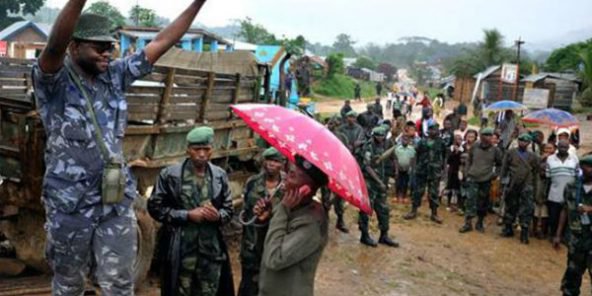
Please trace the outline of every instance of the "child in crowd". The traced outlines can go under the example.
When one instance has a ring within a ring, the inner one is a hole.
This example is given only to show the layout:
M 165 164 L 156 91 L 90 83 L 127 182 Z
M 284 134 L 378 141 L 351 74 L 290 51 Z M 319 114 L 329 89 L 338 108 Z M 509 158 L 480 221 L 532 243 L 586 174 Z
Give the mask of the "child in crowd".
M 450 149 L 447 160 L 448 171 L 447 174 L 447 184 L 446 188 L 447 192 L 447 210 L 451 211 L 455 211 L 457 210 L 456 206 L 458 206 L 458 198 L 460 194 L 460 184 L 459 173 L 461 162 L 461 155 L 464 151 L 463 146 L 463 139 L 459 131 L 454 134 L 454 139 L 452 144 L 449 149 Z M 456 205 L 455 207 L 452 207 L 452 203 Z

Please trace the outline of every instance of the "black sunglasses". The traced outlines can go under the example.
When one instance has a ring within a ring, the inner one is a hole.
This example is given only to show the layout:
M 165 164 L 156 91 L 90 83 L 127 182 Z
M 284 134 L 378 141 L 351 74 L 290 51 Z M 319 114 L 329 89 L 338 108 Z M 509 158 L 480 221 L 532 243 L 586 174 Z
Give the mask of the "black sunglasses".
M 85 43 L 95 51 L 100 54 L 102 54 L 106 52 L 112 53 L 113 52 L 115 48 L 113 43 L 109 42 L 96 42 L 88 41 L 76 40 L 80 43 Z

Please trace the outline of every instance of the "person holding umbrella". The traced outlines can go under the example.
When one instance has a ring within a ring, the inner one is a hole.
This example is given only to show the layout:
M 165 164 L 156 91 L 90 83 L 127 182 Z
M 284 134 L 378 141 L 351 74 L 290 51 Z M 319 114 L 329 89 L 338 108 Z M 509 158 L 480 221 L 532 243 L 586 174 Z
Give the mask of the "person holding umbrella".
M 378 243 L 384 244 L 391 247 L 399 247 L 399 243 L 388 237 L 390 215 L 387 197 L 388 173 L 386 169 L 387 167 L 384 161 L 393 161 L 395 160 L 391 157 L 377 163 L 375 160 L 381 156 L 388 149 L 385 139 L 387 131 L 383 126 L 372 129 L 372 139 L 364 145 L 360 152 L 361 166 L 368 188 L 371 203 L 373 208 L 377 215 L 381 234 Z M 366 246 L 376 247 L 377 243 L 371 238 L 368 228 L 369 218 L 367 214 L 360 212 L 358 222 L 359 227 L 361 234 L 360 242 Z
M 264 199 L 259 199 L 254 209 L 259 221 L 269 221 L 269 228 L 264 244 L 259 283 L 259 296 L 302 295 L 313 295 L 315 274 L 323 251 L 328 241 L 328 217 L 324 207 L 313 199 L 317 191 L 323 186 L 327 185 L 328 179 L 327 175 L 316 166 L 299 155 L 295 155 L 295 163 L 291 164 L 285 182 L 285 192 L 281 202 L 272 209 L 271 205 Z
M 239 218 L 243 226 L 243 230 L 240 251 L 240 258 L 242 269 L 242 273 L 238 296 L 258 296 L 259 273 L 265 237 L 268 230 L 267 224 L 262 224 L 257 221 L 253 211 L 256 204 L 260 199 L 266 199 L 271 201 L 272 206 L 279 204 L 284 194 L 284 181 L 286 178 L 283 168 L 287 159 L 276 149 L 272 147 L 265 150 L 262 155 L 264 159 L 262 171 L 258 174 L 249 178 L 245 184 L 243 195 L 244 202 L 243 209 Z

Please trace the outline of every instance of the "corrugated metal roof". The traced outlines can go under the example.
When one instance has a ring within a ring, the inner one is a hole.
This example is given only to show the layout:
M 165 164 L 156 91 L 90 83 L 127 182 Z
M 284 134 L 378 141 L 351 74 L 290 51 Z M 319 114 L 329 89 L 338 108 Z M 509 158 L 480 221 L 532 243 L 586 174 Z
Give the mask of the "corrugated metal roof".
M 575 74 L 569 73 L 558 73 L 543 72 L 536 74 L 532 74 L 522 79 L 522 81 L 527 82 L 536 82 L 542 80 L 542 79 L 551 78 L 576 82 L 581 82 L 581 81 Z
M 500 65 L 494 65 L 496 66 L 491 66 L 487 68 L 487 69 L 482 72 L 480 72 L 481 75 L 482 73 L 482 79 L 484 79 L 491 75 L 492 74 L 499 69 L 500 69 Z M 477 79 L 479 75 L 479 73 L 475 75 L 474 74 L 474 78 Z
M 26 28 L 31 27 L 36 30 L 46 38 L 48 38 L 51 26 L 46 24 L 38 24 L 31 21 L 18 21 L 9 26 L 0 32 L 0 40 L 4 40 L 9 38 L 20 31 Z
M 126 30 L 121 30 L 120 33 L 131 37 L 145 39 L 154 39 L 159 32 L 134 31 Z M 192 40 L 200 37 L 203 35 L 192 33 L 185 33 L 181 39 L 182 40 L 188 40 L 186 39 Z

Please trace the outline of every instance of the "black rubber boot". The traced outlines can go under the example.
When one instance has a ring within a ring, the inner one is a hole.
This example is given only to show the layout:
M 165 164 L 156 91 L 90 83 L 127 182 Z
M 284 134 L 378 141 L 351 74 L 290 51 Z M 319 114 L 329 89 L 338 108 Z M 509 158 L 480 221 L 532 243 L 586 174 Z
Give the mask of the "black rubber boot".
M 465 221 L 465 223 L 459 230 L 460 233 L 466 233 L 472 231 L 473 229 L 471 218 L 466 218 Z
M 485 229 L 484 231 L 483 218 L 484 217 L 478 217 L 478 220 L 476 224 L 475 225 L 475 230 L 476 230 L 481 233 L 484 233 Z
M 377 242 L 372 239 L 368 233 L 369 232 L 362 232 L 361 238 L 360 239 L 360 243 L 361 243 L 367 246 L 373 247 L 377 247 Z
M 386 246 L 393 247 L 399 247 L 399 243 L 395 240 L 391 239 L 388 235 L 387 232 L 381 232 L 381 234 L 378 242 L 381 244 L 388 245 Z
M 338 218 L 336 224 L 336 229 L 344 233 L 349 233 L 349 230 L 345 225 L 343 218 L 343 216 L 338 216 Z
M 431 211 L 431 215 L 430 220 L 438 224 L 442 224 L 443 222 L 443 220 L 439 217 L 438 217 L 437 213 L 437 209 L 432 209 Z
M 521 234 L 520 239 L 521 243 L 525 244 L 529 244 L 529 239 L 528 228 L 526 227 L 521 229 Z
M 417 209 L 416 207 L 412 207 L 411 211 L 408 213 L 403 217 L 405 220 L 409 220 L 414 219 L 417 217 Z
M 501 234 L 499 234 L 503 237 L 513 237 L 514 233 L 513 234 L 513 229 L 511 224 L 505 224 L 505 225 L 503 229 Z

